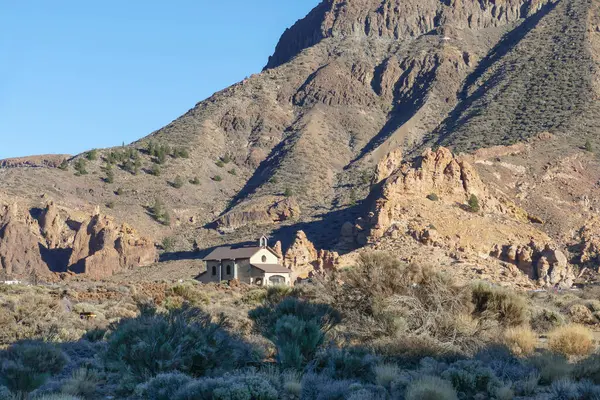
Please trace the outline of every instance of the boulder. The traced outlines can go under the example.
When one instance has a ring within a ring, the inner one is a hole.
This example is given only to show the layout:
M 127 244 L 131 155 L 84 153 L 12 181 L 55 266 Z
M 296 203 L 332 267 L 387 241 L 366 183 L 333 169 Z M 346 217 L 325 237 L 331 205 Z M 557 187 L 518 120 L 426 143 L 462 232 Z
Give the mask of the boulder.
M 566 256 L 562 252 L 547 245 L 541 253 L 536 265 L 537 271 L 538 283 L 543 286 L 550 287 L 558 286 L 563 287 L 571 287 L 575 278 L 574 274 L 568 263 Z

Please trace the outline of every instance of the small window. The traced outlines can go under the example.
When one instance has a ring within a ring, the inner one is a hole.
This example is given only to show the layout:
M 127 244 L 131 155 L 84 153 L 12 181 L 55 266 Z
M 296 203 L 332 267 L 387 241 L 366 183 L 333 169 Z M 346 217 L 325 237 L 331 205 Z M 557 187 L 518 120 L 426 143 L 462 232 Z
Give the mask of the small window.
M 261 259 L 263 263 L 266 263 L 267 262 L 267 258 L 266 255 L 263 255 Z
M 216 276 L 217 272 L 217 270 L 216 266 L 213 266 L 212 269 L 212 275 L 215 276 Z
M 226 273 L 227 275 L 231 275 L 231 266 L 229 265 L 227 265 L 226 269 Z

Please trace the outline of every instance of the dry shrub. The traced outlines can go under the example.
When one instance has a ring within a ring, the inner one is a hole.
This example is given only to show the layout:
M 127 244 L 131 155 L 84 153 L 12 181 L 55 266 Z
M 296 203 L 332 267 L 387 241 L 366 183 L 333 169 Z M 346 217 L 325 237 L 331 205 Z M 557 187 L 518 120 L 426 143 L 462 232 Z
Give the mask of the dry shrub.
M 589 355 L 594 349 L 594 345 L 592 332 L 587 328 L 581 325 L 575 324 L 570 324 L 557 328 L 549 334 L 548 345 L 551 350 L 557 353 L 567 356 L 582 356 Z
M 503 337 L 504 344 L 510 349 L 512 353 L 518 356 L 525 356 L 533 353 L 537 342 L 537 336 L 529 327 L 521 326 L 522 327 L 509 328 L 505 330 Z
M 348 330 L 352 332 L 361 339 L 375 339 L 384 337 L 417 336 L 423 335 L 432 337 L 439 341 L 460 345 L 469 344 L 478 331 L 477 323 L 465 317 L 471 314 L 472 309 L 470 288 L 456 285 L 449 277 L 415 265 L 405 265 L 390 254 L 375 252 L 362 254 L 355 267 L 337 276 L 325 286 L 332 299 L 333 306 L 344 314 Z M 341 286 L 339 280 L 344 281 Z
M 598 321 L 596 318 L 587 306 L 583 304 L 576 303 L 570 306 L 568 310 L 571 319 L 574 323 L 581 324 L 594 324 Z
M 430 357 L 438 359 L 446 358 L 450 359 L 457 358 L 463 352 L 457 347 L 448 343 L 443 343 L 434 338 L 424 335 L 418 336 L 404 336 L 391 339 L 387 338 L 376 341 L 372 344 L 373 350 L 378 354 L 383 356 L 387 359 L 403 363 L 416 363 L 420 360 L 426 357 Z
M 457 393 L 450 383 L 437 377 L 427 376 L 414 381 L 408 386 L 405 397 L 406 400 L 454 400 L 458 399 Z
M 475 312 L 485 318 L 496 320 L 505 326 L 518 326 L 527 322 L 527 313 L 528 309 L 526 300 L 515 292 L 506 288 L 492 286 L 486 283 L 481 282 L 474 285 L 472 289 L 473 300 L 475 307 Z

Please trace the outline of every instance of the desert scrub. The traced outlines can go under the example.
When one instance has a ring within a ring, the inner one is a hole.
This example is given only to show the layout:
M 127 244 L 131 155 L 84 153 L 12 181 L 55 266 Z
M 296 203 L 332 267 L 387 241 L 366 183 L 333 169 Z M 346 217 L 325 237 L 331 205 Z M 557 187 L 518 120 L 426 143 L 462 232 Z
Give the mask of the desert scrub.
M 594 345 L 592 332 L 587 328 L 581 325 L 575 324 L 570 324 L 568 325 L 562 326 L 550 332 L 548 340 L 548 347 L 554 352 L 568 356 L 582 356 L 589 355 L 594 349 Z
M 50 377 L 61 372 L 67 363 L 67 359 L 63 352 L 54 345 L 47 343 L 36 341 L 26 341 L 24 342 L 16 343 L 0 353 L 0 384 L 5 386 L 14 393 L 28 393 L 36 389 L 46 382 Z
M 527 326 L 510 328 L 506 329 L 503 335 L 503 343 L 510 349 L 512 353 L 518 356 L 525 356 L 533 353 L 537 342 L 537 335 Z
M 145 310 L 138 318 L 121 321 L 107 339 L 107 350 L 104 358 L 108 367 L 127 376 L 134 381 L 141 382 L 150 377 L 167 372 L 179 371 L 192 376 L 202 376 L 211 371 L 228 371 L 245 366 L 255 364 L 260 360 L 260 354 L 252 347 L 223 329 L 224 321 L 212 322 L 211 316 L 199 310 L 185 307 L 161 315 L 152 310 Z
M 434 193 L 430 193 L 432 194 L 427 195 L 427 199 L 431 201 L 438 201 L 439 199 L 438 195 Z
M 522 325 L 527 322 L 527 314 L 528 308 L 526 300 L 515 292 L 508 289 L 490 285 L 482 282 L 473 285 L 472 292 L 472 297 L 475 308 L 475 312 L 484 318 L 496 320 L 505 326 L 512 327 Z
M 407 388 L 405 398 L 407 400 L 457 400 L 458 398 L 457 393 L 449 382 L 433 376 L 426 376 L 413 381 Z
M 476 213 L 480 211 L 480 206 L 478 197 L 474 194 L 472 194 L 469 199 L 468 202 L 468 206 L 470 211 L 474 213 Z

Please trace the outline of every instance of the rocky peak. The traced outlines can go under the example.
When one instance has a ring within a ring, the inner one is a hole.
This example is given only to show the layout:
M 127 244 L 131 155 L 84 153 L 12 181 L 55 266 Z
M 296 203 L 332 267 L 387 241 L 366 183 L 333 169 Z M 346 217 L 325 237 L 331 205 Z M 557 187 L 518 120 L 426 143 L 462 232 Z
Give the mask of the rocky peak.
M 266 68 L 275 68 L 290 60 L 303 50 L 314 45 L 327 38 L 351 37 L 362 38 L 381 38 L 393 40 L 414 38 L 437 29 L 442 33 L 462 28 L 479 29 L 505 25 L 532 14 L 549 1 L 527 0 L 510 0 L 501 2 L 485 0 L 468 0 L 464 1 L 450 0 L 441 1 L 437 0 L 406 1 L 394 0 L 324 0 L 305 17 L 284 32 L 277 46 L 274 54 L 270 57 Z

